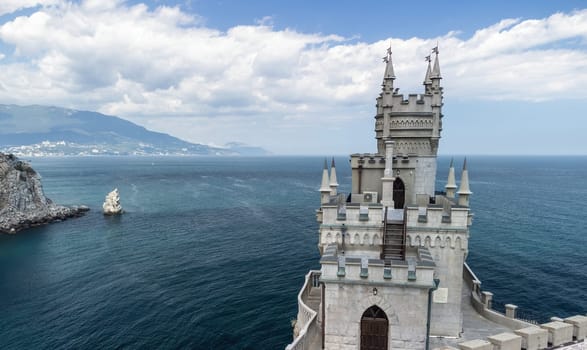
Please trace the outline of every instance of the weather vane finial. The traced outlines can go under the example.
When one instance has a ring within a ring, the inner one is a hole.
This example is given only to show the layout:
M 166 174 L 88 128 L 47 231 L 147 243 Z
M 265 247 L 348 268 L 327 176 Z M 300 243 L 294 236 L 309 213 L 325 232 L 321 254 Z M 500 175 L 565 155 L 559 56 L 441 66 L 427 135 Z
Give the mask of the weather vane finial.
M 429 55 L 425 57 L 425 59 L 427 62 L 431 62 L 431 55 Z
M 433 48 L 432 49 L 432 53 L 436 53 L 437 55 L 439 54 L 438 43 L 437 41 L 437 45 Z
M 391 59 L 391 53 L 392 55 L 391 46 L 391 42 L 390 40 L 390 44 L 388 48 L 387 49 L 387 53 L 385 57 L 383 57 L 383 61 L 386 63 L 388 63 Z

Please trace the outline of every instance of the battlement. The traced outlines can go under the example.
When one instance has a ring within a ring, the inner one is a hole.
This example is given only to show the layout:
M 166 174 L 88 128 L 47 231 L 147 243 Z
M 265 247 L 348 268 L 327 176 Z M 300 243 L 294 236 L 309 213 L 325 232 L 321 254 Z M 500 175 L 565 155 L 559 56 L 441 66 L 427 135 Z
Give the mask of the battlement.
M 341 204 L 334 203 L 330 204 L 323 204 L 319 211 L 321 219 L 319 222 L 323 225 L 337 226 L 345 223 L 346 227 L 359 226 L 363 227 L 368 226 L 373 226 L 382 227 L 384 207 L 378 203 L 343 203 Z
M 405 261 L 399 261 L 393 260 L 390 265 L 385 265 L 384 260 L 373 258 L 346 256 L 342 253 L 339 254 L 339 248 L 338 244 L 334 243 L 327 246 L 320 261 L 322 268 L 321 281 L 335 282 L 340 281 L 346 283 L 370 284 L 401 285 L 409 284 L 416 287 L 429 288 L 434 285 L 433 283 L 435 263 L 426 248 L 411 249 L 408 253 Z
M 343 249 L 374 258 L 379 258 L 381 246 L 383 242 L 382 232 L 383 224 L 384 209 L 382 205 L 377 203 L 361 205 L 357 203 L 347 203 L 340 205 L 323 205 L 318 212 L 318 219 L 322 218 L 320 229 L 319 244 L 322 252 L 326 246 L 332 244 L 339 244 Z
M 468 207 L 458 205 L 449 199 L 441 195 L 435 196 L 435 204 L 431 204 L 427 203 L 422 206 L 413 206 L 407 208 L 407 223 L 408 227 L 416 229 L 439 229 L 466 230 L 472 223 L 472 215 Z
M 391 98 L 392 103 L 394 112 L 432 112 L 433 102 L 433 95 L 427 94 L 409 94 L 406 100 L 405 95 L 401 94 L 393 94 Z M 383 107 L 387 107 L 384 104 Z

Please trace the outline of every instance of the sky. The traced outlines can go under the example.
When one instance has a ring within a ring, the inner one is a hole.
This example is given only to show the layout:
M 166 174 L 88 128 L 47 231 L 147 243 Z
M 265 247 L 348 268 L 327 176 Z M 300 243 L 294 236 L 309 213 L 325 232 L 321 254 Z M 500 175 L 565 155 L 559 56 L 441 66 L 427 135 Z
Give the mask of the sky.
M 38 104 L 97 111 L 126 119 L 150 129 L 170 134 L 195 143 L 219 145 L 235 141 L 266 148 L 276 154 L 340 155 L 376 151 L 374 132 L 375 99 L 380 91 L 385 66 L 381 59 L 390 45 L 400 93 L 422 93 L 426 64 L 424 59 L 437 44 L 444 89 L 443 130 L 439 153 L 447 155 L 500 154 L 587 154 L 587 112 L 587 4 L 583 1 L 417 1 L 383 1 L 155 0 L 0 0 L 0 104 Z

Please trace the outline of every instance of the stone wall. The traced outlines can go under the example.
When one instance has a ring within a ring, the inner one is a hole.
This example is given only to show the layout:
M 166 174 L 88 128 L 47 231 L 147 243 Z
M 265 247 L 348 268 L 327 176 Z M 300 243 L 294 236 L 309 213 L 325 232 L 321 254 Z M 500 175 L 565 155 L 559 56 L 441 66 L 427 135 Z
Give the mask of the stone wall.
M 420 246 L 428 248 L 436 265 L 436 272 L 440 282 L 438 289 L 434 294 L 432 310 L 431 335 L 458 337 L 462 329 L 461 294 L 463 279 L 463 266 L 468 249 L 468 208 L 449 208 L 449 213 L 445 212 L 443 207 L 429 207 L 424 214 L 415 207 L 407 208 L 407 239 L 410 246 L 416 247 Z
M 363 313 L 370 307 L 375 305 L 381 308 L 385 313 L 389 322 L 388 332 L 389 336 L 388 348 L 396 350 L 409 349 L 423 349 L 426 335 L 426 322 L 428 291 L 424 289 L 362 285 L 356 285 L 327 283 L 325 291 L 326 308 L 325 313 L 325 349 L 356 350 L 360 348 L 360 324 Z M 377 294 L 373 293 L 373 288 L 377 288 Z

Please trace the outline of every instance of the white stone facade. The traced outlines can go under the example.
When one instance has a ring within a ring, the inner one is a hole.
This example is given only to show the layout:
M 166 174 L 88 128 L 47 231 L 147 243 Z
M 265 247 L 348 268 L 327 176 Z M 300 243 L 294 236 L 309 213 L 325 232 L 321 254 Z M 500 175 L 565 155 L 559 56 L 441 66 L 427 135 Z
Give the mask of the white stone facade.
M 468 235 L 471 218 L 468 206 L 458 206 L 454 199 L 435 194 L 436 170 L 436 158 L 441 128 L 442 90 L 437 56 L 433 71 L 428 67 L 424 94 L 405 97 L 397 94 L 393 87 L 394 74 L 389 52 L 382 93 L 377 99 L 377 113 L 375 117 L 377 154 L 351 154 L 352 183 L 350 196 L 327 190 L 327 167 L 323 170 L 321 207 L 317 212 L 317 219 L 320 225 L 318 244 L 321 256 L 320 285 L 320 303 L 316 311 L 325 349 L 363 349 L 361 342 L 377 343 L 378 349 L 424 349 L 429 335 L 457 337 L 462 329 L 461 306 L 461 291 L 463 280 L 463 266 L 468 249 Z M 330 177 L 336 175 L 333 162 Z
M 428 293 L 426 289 L 421 289 L 401 287 L 374 287 L 367 285 L 337 284 L 327 284 L 325 291 L 326 310 L 325 331 L 325 349 L 355 350 L 360 349 L 360 323 L 362 314 L 372 305 L 377 305 L 385 312 L 389 320 L 388 334 L 391 341 L 387 344 L 389 349 L 422 349 L 424 346 L 426 330 L 426 319 L 417 315 L 426 313 Z M 373 296 L 373 288 L 377 288 L 378 294 Z

